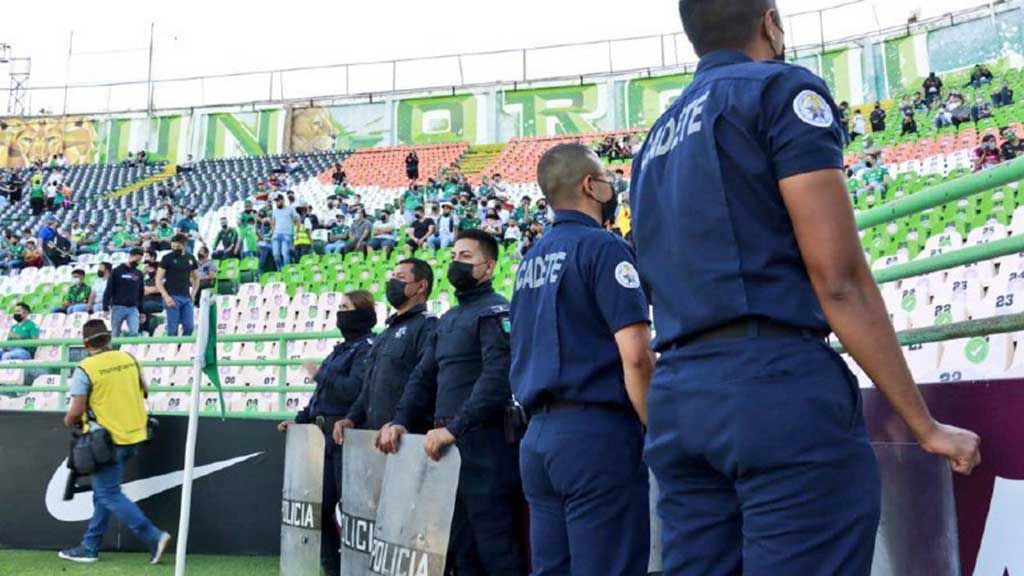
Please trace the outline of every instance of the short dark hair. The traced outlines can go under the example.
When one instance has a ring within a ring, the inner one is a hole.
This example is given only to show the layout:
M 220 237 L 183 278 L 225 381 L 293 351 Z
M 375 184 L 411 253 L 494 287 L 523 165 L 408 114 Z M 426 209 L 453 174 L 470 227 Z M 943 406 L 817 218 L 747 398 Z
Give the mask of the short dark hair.
M 471 240 L 476 241 L 484 255 L 489 260 L 498 260 L 499 250 L 497 241 L 491 234 L 479 229 L 466 229 L 458 232 L 456 240 Z
M 109 262 L 104 261 L 106 262 L 101 262 L 100 267 L 102 269 L 108 270 L 108 271 L 112 270 L 112 264 Z
M 23 301 L 15 303 L 15 307 L 17 308 L 19 307 L 24 309 L 25 310 L 30 314 L 32 313 L 31 307 L 26 303 Z
M 176 234 L 172 236 L 171 241 L 172 243 L 176 243 L 187 244 L 187 236 L 183 234 Z
M 72 275 L 78 275 L 83 276 L 85 275 L 85 271 L 83 269 L 77 268 L 79 269 L 75 269 L 72 271 Z
M 100 319 L 90 319 L 83 325 L 82 329 L 83 341 L 88 348 L 102 348 L 108 346 L 111 341 L 111 333 L 104 320 Z
M 678 7 L 684 30 L 699 57 L 714 50 L 740 50 L 748 46 L 755 32 L 757 25 L 767 10 L 775 8 L 775 0 L 680 0 Z
M 566 143 L 556 145 L 546 151 L 540 159 L 537 166 L 537 180 L 544 197 L 553 204 L 561 205 L 564 201 L 572 199 L 574 195 L 573 190 L 586 176 L 603 171 L 603 167 L 593 151 L 585 145 L 573 143 Z
M 434 280 L 433 270 L 429 263 L 423 260 L 416 258 L 408 258 L 400 261 L 398 265 L 408 264 L 411 266 L 413 276 L 416 281 L 427 281 L 427 294 L 428 298 L 432 292 Z

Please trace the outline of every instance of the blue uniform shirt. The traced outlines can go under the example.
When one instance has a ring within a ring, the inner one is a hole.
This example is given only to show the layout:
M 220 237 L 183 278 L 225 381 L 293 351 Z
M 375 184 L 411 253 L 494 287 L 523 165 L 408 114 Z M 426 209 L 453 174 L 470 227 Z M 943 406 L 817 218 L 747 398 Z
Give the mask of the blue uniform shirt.
M 622 328 L 649 320 L 649 307 L 636 270 L 634 257 L 627 243 L 601 228 L 593 218 L 576 211 L 556 211 L 553 228 L 529 252 L 518 270 L 511 309 L 512 347 L 511 383 L 516 397 L 529 412 L 548 401 L 558 400 L 631 406 L 625 391 L 621 361 L 614 334 Z
M 762 317 L 797 328 L 826 332 L 829 328 L 810 283 L 778 185 L 780 179 L 821 169 L 843 169 L 843 150 L 837 109 L 824 82 L 808 70 L 779 62 L 756 62 L 739 52 L 715 51 L 701 58 L 694 80 L 654 125 L 632 167 L 631 203 L 639 271 L 653 303 L 656 332 L 655 348 L 660 350 L 679 339 L 746 317 Z

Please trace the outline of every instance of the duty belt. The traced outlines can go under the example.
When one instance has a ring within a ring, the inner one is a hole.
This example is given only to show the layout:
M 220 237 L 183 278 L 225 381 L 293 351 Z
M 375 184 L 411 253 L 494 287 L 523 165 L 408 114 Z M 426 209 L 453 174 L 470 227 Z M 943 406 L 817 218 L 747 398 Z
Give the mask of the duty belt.
M 314 418 L 312 423 L 326 433 L 329 434 L 333 432 L 334 423 L 344 418 L 342 417 L 318 415 L 314 417 Z
M 592 409 L 603 410 L 617 412 L 627 412 L 631 411 L 624 406 L 613 403 L 605 403 L 583 402 L 559 399 L 547 401 L 543 403 L 530 413 L 532 414 L 547 413 L 573 409 L 585 410 Z
M 822 341 L 827 339 L 829 332 L 819 332 L 812 330 L 795 327 L 764 318 L 746 317 L 699 333 L 678 339 L 661 348 L 659 352 L 674 350 L 698 343 L 721 340 L 736 339 L 752 337 L 802 337 Z

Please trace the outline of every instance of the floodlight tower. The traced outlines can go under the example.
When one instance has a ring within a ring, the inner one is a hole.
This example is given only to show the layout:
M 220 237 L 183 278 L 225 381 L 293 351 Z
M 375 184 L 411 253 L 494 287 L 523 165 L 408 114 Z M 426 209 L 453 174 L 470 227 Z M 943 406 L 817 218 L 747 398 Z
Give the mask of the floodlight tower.
M 0 43 L 0 64 L 8 64 L 10 84 L 7 111 L 9 115 L 16 116 L 24 115 L 27 103 L 27 92 L 25 85 L 30 75 L 31 59 L 26 57 L 15 57 L 10 45 L 6 43 Z

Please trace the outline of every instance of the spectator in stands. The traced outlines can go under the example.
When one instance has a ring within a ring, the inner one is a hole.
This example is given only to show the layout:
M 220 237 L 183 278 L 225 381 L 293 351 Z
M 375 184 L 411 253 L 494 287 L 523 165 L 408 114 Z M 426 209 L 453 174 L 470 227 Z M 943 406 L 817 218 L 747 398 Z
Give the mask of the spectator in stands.
M 856 141 L 857 138 L 864 136 L 867 132 L 867 123 L 860 110 L 855 110 L 853 115 L 852 126 L 850 134 L 851 142 Z
M 901 99 L 899 106 L 899 112 L 901 117 L 905 116 L 908 111 L 913 112 L 914 108 L 909 94 L 904 94 Z
M 42 174 L 36 173 L 31 177 L 29 192 L 29 200 L 31 213 L 34 217 L 42 214 L 45 208 L 46 198 L 46 193 Z
M 272 251 L 274 260 L 278 270 L 291 263 L 291 255 L 295 234 L 295 226 L 301 221 L 298 213 L 291 205 L 285 206 L 285 196 L 279 194 L 275 197 L 274 208 L 271 214 L 271 219 L 273 232 L 272 241 Z
M 928 104 L 925 100 L 923 95 L 920 91 L 914 94 L 913 105 L 914 112 L 924 114 L 929 112 Z
M 902 137 L 911 134 L 917 134 L 918 129 L 913 110 L 908 110 L 903 115 L 901 133 Z
M 156 316 L 161 313 L 164 309 L 162 297 L 159 289 L 156 285 L 156 276 L 158 268 L 158 264 L 155 258 L 150 260 L 147 253 L 147 259 L 144 265 L 143 286 L 143 299 L 140 320 L 140 330 L 147 332 L 150 336 L 154 335 L 156 326 L 158 322 Z
M 216 284 L 218 269 L 217 263 L 211 259 L 209 249 L 205 246 L 201 246 L 197 251 L 198 259 L 198 278 L 199 288 L 195 292 L 194 303 L 198 306 L 203 291 L 214 288 Z
M 1008 83 L 1004 80 L 1000 89 L 992 94 L 991 98 L 993 106 L 997 107 L 1012 105 L 1014 94 L 1013 90 L 1009 88 Z
M 880 102 L 876 102 L 874 108 L 870 114 L 870 123 L 873 132 L 883 132 L 885 129 L 885 122 L 887 115 L 884 109 L 882 109 Z
M 317 228 L 319 224 L 315 215 L 311 214 L 309 206 L 304 201 L 300 201 L 294 206 L 299 216 L 299 220 L 294 229 L 295 234 L 293 247 L 295 260 L 298 261 L 306 255 L 312 252 L 312 244 L 311 231 Z
M 429 244 L 434 250 L 447 248 L 453 245 L 458 227 L 458 221 L 453 212 L 453 207 L 451 202 L 446 201 L 442 203 L 441 210 L 441 214 L 436 221 L 436 232 L 433 236 L 429 238 Z
M 972 106 L 970 111 L 971 119 L 975 122 L 992 117 L 993 114 L 991 105 L 987 102 L 979 95 L 976 99 L 974 106 Z
M 286 168 L 286 173 L 290 175 L 299 172 L 301 169 L 301 164 L 296 157 L 292 156 L 288 161 Z
M 145 167 L 149 162 L 148 153 L 144 150 L 138 152 L 136 162 L 139 167 Z
M 891 181 L 888 169 L 881 163 L 879 158 L 875 156 L 867 156 L 864 160 L 864 168 L 858 173 L 858 177 L 864 181 L 866 190 L 877 192 L 883 200 L 886 198 L 888 187 Z
M 174 229 L 170 224 L 170 220 L 167 218 L 160 218 L 155 239 L 151 242 L 151 248 L 155 250 L 170 250 L 170 241 L 174 234 Z
M 992 167 L 999 164 L 1001 160 L 996 138 L 995 134 L 989 133 L 984 136 L 981 144 L 974 152 L 974 167 L 973 171 L 977 172 Z
M 613 136 L 606 136 L 603 140 L 598 142 L 598 143 L 594 148 L 595 153 L 602 158 L 609 158 L 611 155 L 615 147 L 615 141 Z
M 21 174 L 20 171 L 15 171 L 10 177 L 10 203 L 15 204 L 21 201 L 23 194 L 23 190 L 25 183 Z
M 7 340 L 34 340 L 40 337 L 40 329 L 30 318 L 31 310 L 27 303 L 20 302 L 15 305 L 12 317 L 15 322 L 10 328 L 7 336 Z M 35 348 L 12 347 L 5 349 L 0 349 L 0 361 L 18 361 L 31 360 L 34 355 Z
M 408 225 L 412 223 L 414 219 L 414 214 L 416 209 L 423 206 L 424 200 L 423 193 L 419 184 L 411 184 L 407 190 L 402 195 L 403 224 Z
M 60 313 L 71 314 L 84 312 L 88 312 L 88 303 L 91 292 L 91 287 L 84 282 L 85 272 L 81 269 L 76 269 L 72 271 L 72 283 L 65 294 L 63 305 L 52 310 L 53 313 Z
M 421 206 L 416 208 L 414 215 L 414 220 L 410 227 L 412 232 L 407 241 L 407 245 L 412 249 L 414 255 L 416 250 L 425 246 L 434 235 L 436 228 L 436 222 L 431 218 L 424 215 L 424 208 Z
M 50 265 L 57 267 L 69 264 L 72 260 L 74 255 L 72 249 L 71 241 L 68 238 L 65 230 L 61 228 L 57 228 L 53 236 L 43 246 L 44 256 L 48 261 Z
M 518 223 L 515 218 L 510 218 L 505 228 L 503 236 L 500 240 L 508 248 L 513 247 L 518 245 L 522 237 L 522 231 L 520 228 Z
M 971 73 L 970 79 L 964 86 L 964 88 L 972 87 L 976 89 L 988 84 L 993 80 L 993 74 L 989 69 L 981 64 L 976 64 Z
M 99 267 L 96 274 L 96 279 L 91 282 L 91 292 L 87 303 L 89 312 L 94 313 L 99 313 L 103 311 L 103 303 L 112 270 L 112 265 L 108 262 L 102 262 Z
M 336 254 L 344 252 L 350 240 L 350 228 L 346 223 L 345 216 L 339 212 L 336 216 L 335 221 L 330 228 L 328 234 L 328 241 L 324 249 L 327 254 Z
M 20 242 L 18 238 L 13 232 L 8 230 L 6 233 L 6 237 L 3 243 L 3 247 L 5 254 L 5 260 L 3 263 L 3 269 L 12 274 L 17 270 L 23 268 L 25 263 L 23 257 L 25 247 Z
M 237 229 L 230 226 L 229 221 L 227 217 L 221 217 L 220 222 L 220 229 L 215 238 L 213 245 L 214 251 L 211 257 L 215 260 L 219 260 L 227 258 L 238 258 L 240 251 L 240 242 L 239 233 Z
M 1024 145 L 1018 137 L 1015 131 L 1011 128 L 1007 128 L 1002 131 L 1004 141 L 1000 148 L 1000 159 L 1004 162 L 1015 159 L 1024 154 Z
M 971 120 L 971 110 L 963 96 L 958 92 L 952 91 L 947 99 L 946 106 L 945 106 L 954 127 L 959 128 L 959 124 Z
M 144 252 L 139 248 L 135 248 L 130 251 L 127 262 L 120 264 L 110 272 L 107 288 L 103 296 L 103 310 L 111 312 L 111 325 L 113 337 L 121 336 L 123 324 L 127 323 L 128 327 L 127 335 L 133 337 L 138 336 L 140 327 L 145 282 L 144 273 L 139 268 Z
M 485 232 L 491 235 L 500 242 L 504 236 L 504 227 L 498 212 L 495 208 L 492 207 L 487 210 L 485 218 L 480 228 Z
M 466 206 L 464 215 L 459 219 L 458 226 L 458 231 L 466 230 L 477 229 L 481 226 L 481 221 L 478 215 L 477 203 L 473 202 L 468 202 Z
M 188 154 L 185 162 L 177 167 L 177 172 L 180 174 L 184 174 L 193 171 L 193 154 Z
M 259 237 L 255 223 L 255 212 L 251 213 L 243 213 L 240 219 L 241 224 L 238 229 L 238 233 L 239 237 L 238 242 L 239 256 L 243 259 L 257 257 L 259 254 Z
M 547 202 L 545 198 L 541 197 L 536 201 L 536 208 L 533 214 L 533 221 L 538 224 L 542 230 L 546 230 L 551 224 L 551 215 L 549 212 Z
M 22 255 L 22 268 L 40 268 L 44 265 L 43 252 L 38 246 L 35 240 L 30 239 L 25 243 Z
M 929 76 L 924 81 L 922 85 L 924 92 L 924 99 L 926 104 L 931 105 L 933 101 L 940 100 L 943 83 L 941 79 L 936 76 L 935 72 L 930 72 Z
M 195 210 L 192 208 L 186 208 L 183 213 L 182 217 L 175 223 L 175 228 L 178 234 L 183 234 L 186 238 L 186 249 L 189 254 L 193 253 L 195 249 L 195 243 L 199 233 L 199 228 L 198 224 L 195 220 Z
M 410 180 L 410 185 L 419 178 L 419 158 L 416 151 L 412 149 L 405 158 L 405 165 L 407 178 Z
M 179 326 L 183 335 L 188 336 L 192 334 L 194 326 L 194 307 L 193 302 L 199 288 L 198 264 L 194 256 L 186 251 L 187 237 L 178 233 L 172 240 L 172 251 L 161 259 L 157 272 L 156 285 L 160 290 L 167 316 L 166 336 L 178 336 Z
M 508 184 L 503 181 L 501 174 L 495 173 L 492 178 L 492 183 L 491 187 L 492 191 L 497 197 L 503 201 L 508 199 L 510 192 Z
M 338 162 L 335 166 L 332 175 L 332 181 L 335 186 L 339 186 L 346 182 L 347 176 L 344 170 L 343 171 L 342 163 Z
M 39 239 L 39 246 L 45 246 L 48 241 L 56 234 L 56 229 L 58 225 L 58 220 L 54 215 L 49 215 L 44 219 L 35 236 Z
M 373 230 L 373 224 L 367 217 L 365 209 L 360 206 L 356 212 L 351 227 L 349 244 L 346 247 L 346 251 L 360 252 L 365 253 L 367 249 Z
M 481 179 L 481 185 L 477 188 L 476 195 L 479 197 L 485 197 L 489 195 L 492 190 L 490 180 L 488 176 L 484 175 Z
M 613 173 L 613 178 L 611 184 L 614 192 L 618 195 L 620 195 L 628 191 L 629 187 L 629 180 L 625 178 L 624 171 L 620 168 L 616 168 Z
M 386 210 L 381 212 L 377 221 L 373 225 L 373 236 L 368 245 L 368 252 L 371 253 L 377 250 L 384 250 L 386 258 L 389 257 L 396 244 L 395 239 L 396 226 L 390 220 L 390 215 Z

